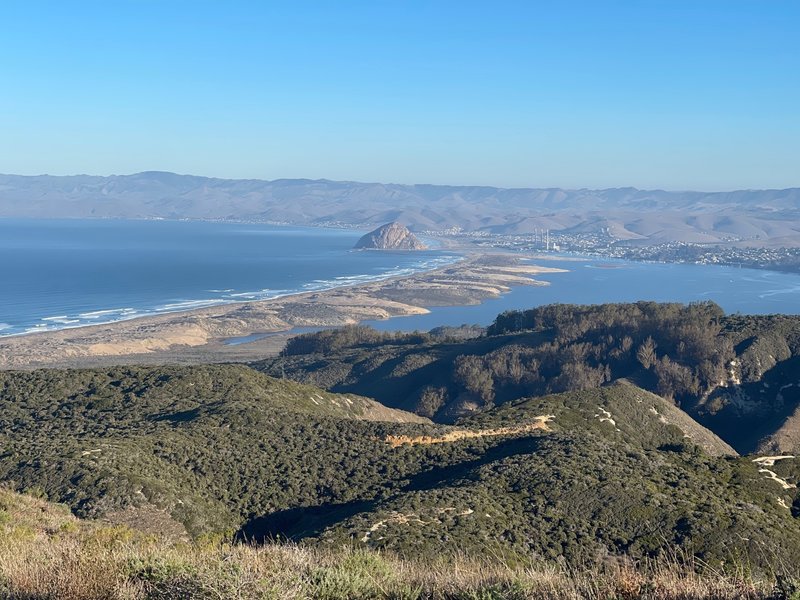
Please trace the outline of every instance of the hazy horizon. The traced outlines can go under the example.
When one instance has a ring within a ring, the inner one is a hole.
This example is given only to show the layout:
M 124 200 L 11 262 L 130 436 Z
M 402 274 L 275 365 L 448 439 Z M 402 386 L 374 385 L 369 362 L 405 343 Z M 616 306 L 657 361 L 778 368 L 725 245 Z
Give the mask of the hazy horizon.
M 540 185 L 518 186 L 504 186 L 493 184 L 465 184 L 454 182 L 438 182 L 418 181 L 414 182 L 386 181 L 374 181 L 347 179 L 337 179 L 325 177 L 276 177 L 272 178 L 248 177 L 225 177 L 196 173 L 184 173 L 158 169 L 123 173 L 110 173 L 102 174 L 86 172 L 81 172 L 61 174 L 57 173 L 20 173 L 0 172 L 0 176 L 43 177 L 129 177 L 151 173 L 156 174 L 160 173 L 185 177 L 238 181 L 250 180 L 270 183 L 284 180 L 291 181 L 312 181 L 339 183 L 350 183 L 370 185 L 451 187 L 456 188 L 493 188 L 501 190 L 536 190 L 545 189 L 577 191 L 585 190 L 590 191 L 599 191 L 619 189 L 636 189 L 640 191 L 661 191 L 675 193 L 685 192 L 690 193 L 696 192 L 703 193 L 724 193 L 740 191 L 778 191 L 800 189 L 800 184 L 782 187 L 740 188 L 716 189 L 653 187 L 642 187 L 630 185 L 617 185 L 602 187 L 580 186 L 548 186 Z

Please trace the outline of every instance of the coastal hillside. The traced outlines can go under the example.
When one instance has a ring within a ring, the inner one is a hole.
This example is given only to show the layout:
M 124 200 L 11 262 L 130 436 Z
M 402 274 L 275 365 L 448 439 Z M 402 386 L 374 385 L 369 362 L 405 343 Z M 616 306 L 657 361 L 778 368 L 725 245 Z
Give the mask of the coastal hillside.
M 718 441 L 716 448 L 728 454 L 715 458 L 693 443 L 691 435 L 668 421 L 659 411 L 651 395 L 628 384 L 513 402 L 458 423 L 461 429 L 489 432 L 517 427 L 545 415 L 549 420 L 532 435 L 484 443 L 473 459 L 451 467 L 435 468 L 412 479 L 402 492 L 394 494 L 317 533 L 322 540 L 338 543 L 355 538 L 367 546 L 410 555 L 421 552 L 447 552 L 454 544 L 463 551 L 496 555 L 528 555 L 577 563 L 622 555 L 633 557 L 659 556 L 667 548 L 685 548 L 708 565 L 759 563 L 758 555 L 789 556 L 800 550 L 800 501 L 796 490 L 799 461 L 789 458 L 779 467 L 766 461 L 735 457 Z M 396 452 L 409 454 L 419 450 L 408 440 Z
M 0 595 L 5 598 L 106 600 L 113 599 L 140 600 L 156 598 L 236 598 L 250 600 L 277 597 L 289 600 L 321 599 L 436 600 L 440 599 L 469 600 L 476 598 L 543 600 L 602 599 L 614 597 L 649 599 L 680 598 L 687 600 L 697 598 L 771 600 L 790 598 L 799 585 L 796 579 L 782 575 L 763 577 L 748 575 L 701 574 L 690 566 L 673 560 L 653 562 L 643 565 L 598 563 L 578 569 L 530 560 L 520 563 L 505 562 L 498 557 L 469 558 L 455 555 L 430 559 L 401 559 L 388 553 L 344 547 L 330 548 L 271 543 L 256 547 L 209 538 L 188 544 L 157 534 L 146 534 L 135 528 L 75 518 L 66 506 L 0 488 Z
M 362 394 L 392 406 L 417 413 L 445 423 L 523 397 L 595 388 L 624 378 L 672 402 L 743 454 L 757 451 L 791 453 L 800 452 L 800 430 L 797 413 L 800 402 L 800 317 L 727 315 L 714 303 L 682 304 L 639 303 L 585 306 L 552 305 L 500 314 L 484 334 L 467 339 L 427 334 L 388 334 L 358 327 L 299 336 L 289 341 L 281 356 L 256 363 L 254 367 L 335 391 Z
M 498 556 L 509 562 L 562 556 L 574 565 L 600 560 L 658 558 L 665 561 L 677 551 L 720 569 L 737 563 L 766 574 L 777 556 L 789 569 L 800 554 L 800 506 L 796 489 L 800 468 L 795 459 L 754 462 L 753 457 L 738 457 L 730 447 L 667 402 L 626 381 L 600 388 L 509 401 L 451 425 L 437 425 L 417 416 L 386 410 L 351 394 L 334 394 L 296 383 L 273 379 L 242 365 L 4 372 L 0 381 L 0 483 L 70 507 L 75 515 L 111 525 L 130 527 L 180 543 L 212 536 L 257 543 L 285 539 L 313 546 L 384 550 L 408 559 L 443 556 L 456 550 L 467 557 Z
M 181 538 L 208 532 L 234 531 L 251 515 L 292 507 L 373 495 L 380 489 L 380 464 L 372 462 L 384 445 L 380 440 L 389 427 L 398 432 L 428 430 L 427 419 L 384 407 L 373 401 L 352 395 L 337 395 L 287 381 L 277 381 L 246 367 L 233 365 L 184 368 L 176 367 L 0 372 L 0 481 L 11 482 L 18 490 L 34 490 L 45 497 L 68 504 L 81 517 L 95 517 L 157 529 L 168 528 Z
M 676 241 L 730 244 L 733 240 L 790 247 L 800 245 L 800 188 L 719 192 L 682 192 L 620 188 L 601 189 L 505 188 L 466 186 L 410 185 L 303 179 L 253 180 L 219 179 L 163 172 L 146 172 L 129 175 L 95 176 L 34 176 L 0 175 L 0 217 L 180 219 L 239 220 L 308 225 L 347 225 L 365 228 L 399 220 L 416 230 L 443 230 L 451 228 L 495 234 L 529 234 L 545 228 L 557 231 L 608 236 L 638 244 Z

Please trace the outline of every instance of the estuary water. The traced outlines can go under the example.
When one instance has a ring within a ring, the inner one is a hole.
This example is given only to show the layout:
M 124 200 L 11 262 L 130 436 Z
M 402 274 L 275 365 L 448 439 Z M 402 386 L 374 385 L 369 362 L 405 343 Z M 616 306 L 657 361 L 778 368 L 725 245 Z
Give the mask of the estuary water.
M 111 322 L 131 318 L 226 303 L 273 298 L 293 293 L 328 289 L 432 269 L 458 260 L 455 254 L 435 250 L 420 252 L 368 252 L 351 250 L 363 231 L 193 221 L 63 220 L 0 219 L 0 336 Z
M 642 300 L 673 302 L 715 301 L 728 313 L 759 314 L 800 314 L 800 275 L 763 270 L 711 265 L 651 263 L 604 259 L 565 257 L 560 260 L 549 257 L 545 260 L 532 260 L 533 264 L 568 269 L 567 273 L 538 274 L 535 279 L 548 282 L 548 286 L 521 286 L 500 297 L 472 306 L 432 308 L 430 314 L 404 317 L 366 323 L 381 330 L 426 331 L 441 325 L 490 324 L 498 314 L 506 310 L 521 310 L 552 303 L 590 304 L 612 302 L 632 302 Z

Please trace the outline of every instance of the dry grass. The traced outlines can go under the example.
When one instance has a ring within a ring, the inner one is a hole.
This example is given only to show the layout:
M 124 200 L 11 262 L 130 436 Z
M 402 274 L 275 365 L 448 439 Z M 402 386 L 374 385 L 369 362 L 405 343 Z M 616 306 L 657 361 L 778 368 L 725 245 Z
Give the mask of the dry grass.
M 774 582 L 753 580 L 749 577 L 711 573 L 702 576 L 675 561 L 633 567 L 628 565 L 606 565 L 577 570 L 553 563 L 516 566 L 488 557 L 480 562 L 463 557 L 443 557 L 434 563 L 405 561 L 374 552 L 344 548 L 325 549 L 290 545 L 243 546 L 212 540 L 195 543 L 174 543 L 121 528 L 77 521 L 69 512 L 39 500 L 0 491 L 0 597 L 16 599 L 52 599 L 75 600 L 164 598 L 253 599 L 257 598 L 341 600 L 382 598 L 387 599 L 604 599 L 608 598 L 669 600 L 754 598 L 793 598 L 790 582 L 777 595 Z
M 644 570 L 624 567 L 572 571 L 556 564 L 522 568 L 489 562 L 477 562 L 465 559 L 445 560 L 432 564 L 402 561 L 372 552 L 347 549 L 323 550 L 290 545 L 271 545 L 258 548 L 225 544 L 169 544 L 122 535 L 120 531 L 99 529 L 85 537 L 19 538 L 13 535 L 0 541 L 0 597 L 27 599 L 57 598 L 67 600 L 157 598 L 214 598 L 341 599 L 376 598 L 397 599 L 430 598 L 452 599 L 537 598 L 545 599 L 614 598 L 626 599 L 769 598 L 775 586 L 743 578 L 700 575 L 670 564 Z

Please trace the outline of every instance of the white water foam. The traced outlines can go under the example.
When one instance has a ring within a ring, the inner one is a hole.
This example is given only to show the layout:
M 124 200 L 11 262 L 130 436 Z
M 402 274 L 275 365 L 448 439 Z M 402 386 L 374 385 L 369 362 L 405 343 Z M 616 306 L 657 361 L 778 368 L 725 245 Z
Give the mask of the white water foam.
M 401 267 L 397 265 L 390 269 L 373 274 L 364 274 L 341 276 L 308 282 L 296 289 L 272 289 L 266 288 L 256 291 L 247 291 L 237 292 L 232 289 L 209 289 L 209 293 L 221 293 L 222 297 L 173 301 L 150 308 L 137 309 L 130 307 L 103 309 L 83 312 L 76 315 L 60 314 L 41 318 L 39 323 L 32 326 L 16 327 L 6 323 L 0 323 L 0 338 L 24 334 L 75 328 L 84 326 L 107 324 L 142 317 L 227 304 L 276 299 L 296 294 L 327 290 L 373 282 L 433 270 L 461 261 L 461 256 L 452 255 L 422 260 L 409 267 Z
M 800 292 L 800 286 L 795 286 L 779 289 L 767 290 L 760 294 L 759 293 L 759 298 L 768 298 L 774 296 L 788 294 L 795 294 Z
M 126 316 L 128 315 L 135 314 L 139 311 L 134 308 L 118 308 L 114 309 L 106 309 L 81 313 L 77 314 L 77 318 L 92 320 L 112 315 Z
M 268 300 L 281 297 L 299 292 L 296 290 L 291 290 L 283 289 L 279 290 L 267 289 L 261 289 L 263 290 L 228 294 L 224 297 L 235 301 Z
M 72 324 L 81 322 L 81 319 L 71 318 L 66 315 L 59 316 L 45 317 L 40 320 L 44 321 L 49 322 L 57 324 Z
M 188 300 L 170 303 L 159 306 L 152 310 L 156 312 L 175 312 L 207 307 L 227 303 L 228 301 L 221 299 L 203 299 L 201 300 Z

